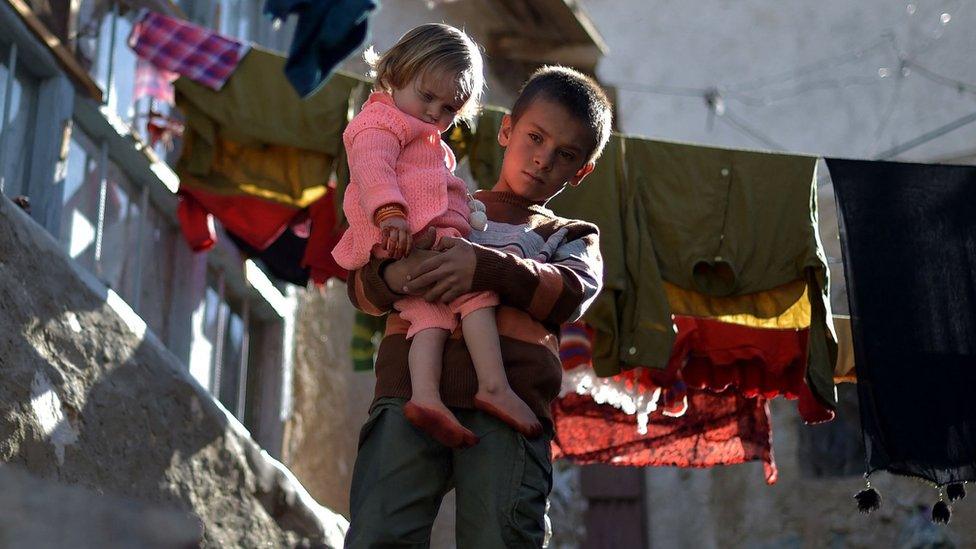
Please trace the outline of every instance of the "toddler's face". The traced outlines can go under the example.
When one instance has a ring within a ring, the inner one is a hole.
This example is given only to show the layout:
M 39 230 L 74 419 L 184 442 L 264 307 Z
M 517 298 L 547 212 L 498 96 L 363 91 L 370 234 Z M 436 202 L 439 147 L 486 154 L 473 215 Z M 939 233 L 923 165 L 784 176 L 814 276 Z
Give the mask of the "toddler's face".
M 460 95 L 457 79 L 440 72 L 424 75 L 419 75 L 409 82 L 403 88 L 394 89 L 392 95 L 396 106 L 402 111 L 425 122 L 435 125 L 441 133 L 445 131 L 455 122 L 459 112 L 468 98 Z

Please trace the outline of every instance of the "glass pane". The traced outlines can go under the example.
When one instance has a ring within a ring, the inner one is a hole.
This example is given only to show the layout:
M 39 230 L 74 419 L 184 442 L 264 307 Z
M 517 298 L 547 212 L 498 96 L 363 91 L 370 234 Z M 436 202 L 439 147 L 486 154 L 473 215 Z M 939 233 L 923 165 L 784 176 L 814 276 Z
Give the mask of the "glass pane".
M 127 44 L 127 38 L 132 29 L 131 14 L 125 17 L 120 16 L 117 23 L 115 49 L 115 62 L 113 78 L 113 88 L 110 100 L 110 106 L 119 116 L 122 120 L 131 126 L 135 115 L 135 107 L 133 103 L 137 57 Z
M 233 413 L 237 413 L 240 366 L 243 358 L 244 330 L 244 322 L 238 311 L 231 309 L 225 335 L 220 372 L 220 384 L 219 397 L 222 403 Z
M 101 249 L 101 278 L 129 303 L 133 302 L 134 279 L 141 215 L 138 195 L 122 172 L 113 162 L 109 162 L 106 177 L 106 191 Z
M 114 52 L 112 48 L 112 26 L 113 14 L 110 10 L 100 14 L 97 51 L 97 58 L 92 72 L 100 87 L 105 90 L 109 75 L 109 67 L 111 63 L 112 88 L 108 92 L 108 106 L 126 123 L 130 125 L 134 116 L 133 95 L 135 80 L 136 57 L 127 44 L 127 39 L 132 27 L 131 19 L 135 15 L 118 16 L 115 31 Z
M 72 129 L 64 186 L 62 214 L 59 239 L 70 256 L 87 269 L 94 270 L 94 249 L 100 187 L 98 163 L 99 153 L 98 148 L 77 126 Z
M 220 304 L 219 294 L 212 285 L 208 285 L 203 298 L 194 312 L 192 320 L 193 339 L 191 344 L 190 371 L 191 375 L 205 387 L 212 391 L 213 364 Z
M 9 99 L 9 117 L 0 133 L 5 150 L 3 164 L 0 168 L 0 173 L 4 178 L 4 194 L 11 196 L 28 193 L 27 182 L 33 130 L 36 113 L 39 82 L 28 75 L 19 61 L 9 98 L 5 96 L 10 75 L 7 65 L 9 57 L 9 48 L 0 45 L 0 110 Z
M 242 41 L 247 41 L 251 40 L 251 30 L 252 8 L 253 0 L 219 0 L 219 25 L 218 29 L 220 33 L 234 37 Z

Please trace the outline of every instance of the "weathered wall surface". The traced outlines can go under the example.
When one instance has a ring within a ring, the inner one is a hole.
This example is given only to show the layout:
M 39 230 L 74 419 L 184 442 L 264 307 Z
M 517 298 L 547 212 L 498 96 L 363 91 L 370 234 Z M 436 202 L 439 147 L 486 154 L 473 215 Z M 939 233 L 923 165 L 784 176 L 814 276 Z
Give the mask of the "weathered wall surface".
M 350 356 L 350 346 L 354 313 L 343 283 L 333 280 L 320 290 L 308 289 L 299 293 L 296 317 L 293 383 L 294 407 L 287 429 L 284 460 L 317 500 L 348 517 L 349 489 L 357 448 L 359 429 L 365 421 L 369 404 L 372 398 L 374 378 L 372 371 L 354 373 Z
M 196 515 L 203 524 L 203 545 L 214 547 L 241 546 L 293 546 L 300 543 L 340 544 L 346 521 L 316 503 L 287 470 L 261 450 L 242 427 L 195 382 L 176 359 L 117 296 L 73 265 L 49 234 L 30 220 L 4 197 L 0 201 L 0 461 L 16 464 L 38 477 L 89 488 L 97 492 L 166 504 Z

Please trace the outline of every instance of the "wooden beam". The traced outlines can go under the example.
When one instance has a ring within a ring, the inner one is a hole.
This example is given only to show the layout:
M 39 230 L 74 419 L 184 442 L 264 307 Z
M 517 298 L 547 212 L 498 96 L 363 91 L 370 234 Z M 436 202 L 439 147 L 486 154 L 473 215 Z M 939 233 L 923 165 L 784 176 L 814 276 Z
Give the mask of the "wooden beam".
M 54 55 L 58 62 L 76 85 L 90 97 L 98 102 L 102 101 L 103 93 L 101 89 L 61 40 L 50 31 L 23 0 L 5 0 L 15 10 L 27 26 L 48 48 Z
M 595 43 L 572 43 L 549 41 L 531 37 L 516 35 L 505 34 L 493 36 L 489 41 L 487 50 L 490 56 L 512 60 L 534 63 L 545 63 L 569 65 L 591 73 L 603 53 Z

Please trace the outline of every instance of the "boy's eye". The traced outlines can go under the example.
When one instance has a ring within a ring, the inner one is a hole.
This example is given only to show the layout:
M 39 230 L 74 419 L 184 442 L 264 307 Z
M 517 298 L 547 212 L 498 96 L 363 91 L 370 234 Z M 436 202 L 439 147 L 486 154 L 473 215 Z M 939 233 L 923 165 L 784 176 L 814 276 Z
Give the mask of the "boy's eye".
M 455 113 L 459 110 L 453 106 L 447 105 L 443 108 L 446 110 L 451 113 Z
M 541 136 L 535 133 L 529 133 L 530 139 L 536 143 L 540 143 L 542 140 Z
M 426 93 L 426 92 L 422 94 L 423 99 L 428 102 L 432 101 L 433 100 L 433 96 L 429 93 Z
M 572 161 L 575 157 L 576 156 L 572 153 L 567 151 L 560 151 L 560 156 L 565 160 Z

